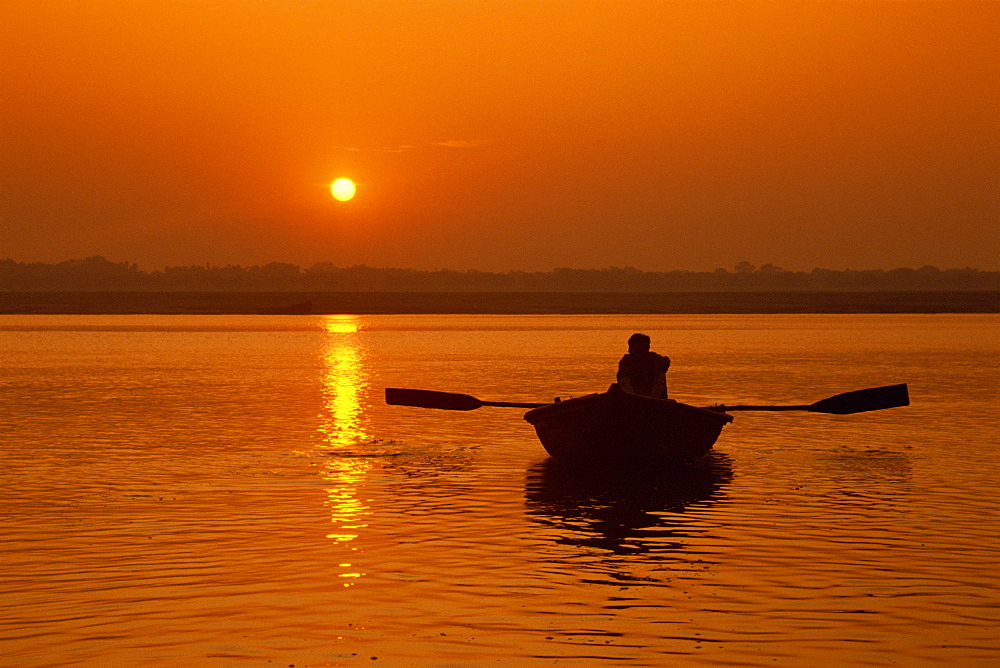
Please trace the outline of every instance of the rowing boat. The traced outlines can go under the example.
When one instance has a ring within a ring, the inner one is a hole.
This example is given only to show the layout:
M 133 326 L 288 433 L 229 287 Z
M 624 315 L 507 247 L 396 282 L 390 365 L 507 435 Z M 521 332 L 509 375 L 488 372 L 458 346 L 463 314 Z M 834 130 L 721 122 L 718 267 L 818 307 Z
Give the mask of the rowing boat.
M 529 410 L 524 417 L 534 428 L 545 450 L 557 460 L 591 463 L 680 463 L 696 461 L 708 453 L 718 438 L 724 426 L 733 420 L 732 416 L 720 411 L 692 406 L 672 400 L 647 397 L 624 392 L 618 384 L 612 384 L 608 391 L 560 401 Z
M 402 388 L 385 388 L 386 404 L 469 412 L 484 406 L 530 409 L 523 417 L 533 426 L 544 448 L 557 461 L 641 465 L 660 462 L 681 464 L 696 461 L 709 452 L 726 424 L 732 421 L 729 411 L 802 411 L 840 415 L 847 415 L 910 405 L 906 383 L 846 392 L 808 404 L 784 405 L 742 405 L 701 408 L 665 399 L 659 399 L 626 393 L 615 383 L 605 392 L 547 404 L 516 402 L 486 401 L 467 394 Z

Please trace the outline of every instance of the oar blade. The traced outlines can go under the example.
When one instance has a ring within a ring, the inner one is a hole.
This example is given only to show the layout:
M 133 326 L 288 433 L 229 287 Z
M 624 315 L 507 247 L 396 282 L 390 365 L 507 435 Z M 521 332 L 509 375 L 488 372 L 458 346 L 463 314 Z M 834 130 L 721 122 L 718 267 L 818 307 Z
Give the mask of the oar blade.
M 436 391 L 396 388 L 385 388 L 385 398 L 387 404 L 437 409 L 461 411 L 473 410 L 481 407 L 483 403 L 474 397 L 469 395 Z
M 850 414 L 910 405 L 907 384 L 898 384 L 889 386 L 853 391 L 837 395 L 814 403 L 805 409 L 809 411 L 836 414 Z

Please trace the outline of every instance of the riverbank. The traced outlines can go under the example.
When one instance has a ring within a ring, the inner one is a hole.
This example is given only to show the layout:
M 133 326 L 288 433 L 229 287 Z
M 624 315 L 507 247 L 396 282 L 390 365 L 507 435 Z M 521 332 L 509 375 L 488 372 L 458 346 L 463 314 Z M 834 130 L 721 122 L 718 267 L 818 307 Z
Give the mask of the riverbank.
M 722 292 L 602 293 L 404 292 L 68 292 L 0 292 L 0 314 L 240 314 L 279 313 L 286 307 L 292 312 L 360 314 L 604 314 L 627 313 L 663 314 L 788 313 L 1000 313 L 1000 292 Z

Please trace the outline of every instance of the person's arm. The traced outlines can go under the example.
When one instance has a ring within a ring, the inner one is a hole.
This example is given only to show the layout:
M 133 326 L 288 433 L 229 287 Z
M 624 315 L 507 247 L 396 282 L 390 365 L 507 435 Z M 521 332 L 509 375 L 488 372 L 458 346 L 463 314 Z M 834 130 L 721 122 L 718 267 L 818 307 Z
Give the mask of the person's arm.
M 658 370 L 663 372 L 667 372 L 671 364 L 671 361 L 669 357 L 660 355 L 658 362 Z
M 628 355 L 625 355 L 619 362 L 616 378 L 619 385 L 624 392 L 634 393 L 632 386 L 631 378 L 629 372 L 629 367 L 630 367 Z

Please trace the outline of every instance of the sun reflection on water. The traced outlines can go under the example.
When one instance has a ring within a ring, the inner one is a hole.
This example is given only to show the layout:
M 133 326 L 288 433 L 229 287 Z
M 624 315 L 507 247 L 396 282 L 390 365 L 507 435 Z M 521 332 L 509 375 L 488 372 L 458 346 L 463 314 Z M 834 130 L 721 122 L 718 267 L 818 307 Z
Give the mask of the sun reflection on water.
M 327 537 L 338 543 L 348 543 L 356 539 L 367 525 L 367 518 L 373 513 L 359 493 L 359 484 L 372 467 L 370 460 L 355 456 L 354 448 L 369 439 L 363 419 L 363 397 L 368 385 L 364 353 L 358 337 L 360 327 L 356 317 L 347 315 L 327 316 L 323 324 L 328 340 L 323 352 L 324 371 L 323 379 L 324 408 L 321 418 L 320 428 L 323 438 L 323 448 L 329 452 L 322 474 L 332 485 L 326 489 L 333 530 Z M 338 566 L 344 570 L 338 577 L 345 578 L 344 587 L 348 586 L 364 575 L 349 563 L 342 563 Z
M 324 418 L 321 428 L 327 445 L 337 448 L 352 446 L 369 438 L 362 423 L 362 410 L 361 395 L 368 386 L 364 365 L 364 357 L 357 338 L 357 323 L 345 319 L 353 316 L 330 316 L 325 328 L 330 335 L 324 351 L 324 385 L 325 405 Z
M 355 333 L 359 331 L 359 327 L 353 316 L 335 315 L 337 316 L 328 316 L 323 323 L 323 327 L 326 332 L 333 333 Z

